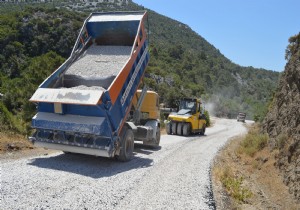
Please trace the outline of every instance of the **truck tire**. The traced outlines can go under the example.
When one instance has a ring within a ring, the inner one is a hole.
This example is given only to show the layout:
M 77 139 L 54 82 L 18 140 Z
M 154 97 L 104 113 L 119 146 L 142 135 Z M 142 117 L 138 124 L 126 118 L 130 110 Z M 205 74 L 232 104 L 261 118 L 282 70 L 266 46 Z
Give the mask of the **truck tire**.
M 206 126 L 204 124 L 201 130 L 200 135 L 204 135 L 206 130 Z
M 182 133 L 183 123 L 178 123 L 177 126 L 177 135 L 182 135 Z
M 161 127 L 157 127 L 156 138 L 154 144 L 152 146 L 153 148 L 157 148 L 159 146 L 160 142 L 161 135 L 160 128 Z
M 133 156 L 134 144 L 134 136 L 133 131 L 126 126 L 124 126 L 121 132 L 120 139 L 121 137 L 121 146 L 119 156 L 117 157 L 119 161 L 125 162 L 131 160 Z
M 172 133 L 171 124 L 170 122 L 166 124 L 166 133 L 169 135 L 173 134 Z
M 172 132 L 175 136 L 177 132 L 176 133 L 177 129 L 177 123 L 176 122 L 172 122 L 171 126 L 172 124 Z
M 183 135 L 185 136 L 189 136 L 191 132 L 191 128 L 190 123 L 185 123 L 183 126 Z

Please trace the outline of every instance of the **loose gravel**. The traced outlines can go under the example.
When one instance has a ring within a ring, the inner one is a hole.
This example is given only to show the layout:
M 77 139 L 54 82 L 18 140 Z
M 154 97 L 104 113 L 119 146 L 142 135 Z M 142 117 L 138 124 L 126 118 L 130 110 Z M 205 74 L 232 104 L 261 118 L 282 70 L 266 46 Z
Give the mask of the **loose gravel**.
M 112 82 L 122 69 L 130 57 L 132 47 L 126 46 L 108 46 L 98 45 L 94 44 L 87 49 L 65 72 L 63 78 L 63 87 L 70 88 L 78 87 L 86 89 L 95 89 L 90 86 L 100 86 L 102 91 L 108 89 Z
M 85 78 L 89 78 L 93 79 L 98 78 L 103 78 L 117 75 L 130 57 L 132 47 L 126 46 L 112 46 L 92 45 L 86 50 L 80 58 L 69 67 L 65 74 L 66 75 L 74 75 L 79 76 Z
M 15 161 L 7 159 L 1 159 L 1 204 L 0 209 L 215 209 L 214 201 L 212 195 L 210 176 L 210 165 L 218 150 L 232 137 L 246 132 L 244 125 L 233 120 L 218 119 L 213 128 L 207 128 L 207 136 L 193 136 L 188 138 L 170 135 L 163 135 L 161 141 L 161 148 L 155 150 L 145 147 L 140 144 L 135 144 L 134 159 L 129 162 L 122 163 L 115 160 L 81 155 L 57 153 L 45 156 L 39 156 L 32 158 L 26 158 Z
M 106 90 L 102 87 L 98 86 L 89 86 L 91 87 L 83 85 L 78 85 L 80 86 L 71 87 L 70 89 L 85 90 L 99 90 L 103 91 Z M 63 89 L 65 89 L 65 87 L 60 87 Z

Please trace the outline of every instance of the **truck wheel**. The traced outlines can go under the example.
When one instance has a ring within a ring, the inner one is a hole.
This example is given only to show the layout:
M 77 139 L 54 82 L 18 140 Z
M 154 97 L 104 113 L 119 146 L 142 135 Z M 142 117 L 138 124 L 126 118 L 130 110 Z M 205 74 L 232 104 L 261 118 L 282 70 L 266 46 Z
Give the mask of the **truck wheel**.
M 117 158 L 118 158 L 118 160 L 125 162 L 131 160 L 133 156 L 134 144 L 134 135 L 132 130 L 125 126 L 124 126 L 121 133 L 121 147 L 119 155 Z
M 191 127 L 189 123 L 185 123 L 183 126 L 183 135 L 185 136 L 189 136 L 191 131 Z
M 160 131 L 160 127 L 157 127 L 156 138 L 154 143 L 152 147 L 155 148 L 157 148 L 159 146 L 160 142 L 161 135 Z
M 200 135 L 204 135 L 206 130 L 206 126 L 204 124 L 201 130 Z
M 171 123 L 167 123 L 166 127 L 166 131 L 168 135 L 172 134 L 171 129 Z
M 177 135 L 182 135 L 182 131 L 183 123 L 178 123 L 177 126 Z
M 175 136 L 176 135 L 177 127 L 177 123 L 176 122 L 172 122 L 171 126 L 172 124 L 172 132 Z

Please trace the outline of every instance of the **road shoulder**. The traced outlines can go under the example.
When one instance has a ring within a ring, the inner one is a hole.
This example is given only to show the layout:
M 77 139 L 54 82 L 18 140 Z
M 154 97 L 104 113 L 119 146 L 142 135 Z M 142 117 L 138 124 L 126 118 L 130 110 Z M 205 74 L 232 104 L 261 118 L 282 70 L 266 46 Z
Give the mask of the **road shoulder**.
M 214 197 L 216 202 L 217 209 L 281 209 L 285 210 L 292 209 L 298 209 L 297 203 L 288 192 L 288 188 L 284 184 L 279 171 L 274 165 L 275 161 L 276 151 L 271 152 L 266 148 L 258 153 L 252 158 L 241 155 L 236 151 L 243 137 L 242 136 L 231 139 L 215 158 L 212 168 L 212 181 Z M 251 196 L 249 198 L 245 198 L 241 200 L 233 198 L 233 192 L 229 192 L 224 186 L 224 182 L 221 182 L 223 173 L 227 168 L 236 180 L 242 180 L 241 183 L 240 189 L 245 189 L 245 191 L 251 192 Z

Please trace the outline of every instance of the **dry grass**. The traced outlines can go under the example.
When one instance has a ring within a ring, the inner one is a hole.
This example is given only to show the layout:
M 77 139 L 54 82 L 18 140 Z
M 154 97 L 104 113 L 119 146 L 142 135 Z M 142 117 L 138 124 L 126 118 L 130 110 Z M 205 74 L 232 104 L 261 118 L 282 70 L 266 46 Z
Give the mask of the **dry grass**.
M 22 150 L 27 149 L 32 149 L 33 147 L 31 143 L 23 136 L 18 134 L 12 133 L 10 133 L 0 132 L 0 153 Z
M 239 153 L 242 154 L 244 153 L 252 157 L 259 151 L 263 149 L 267 146 L 269 139 L 267 134 L 263 134 L 259 132 L 259 128 L 258 125 L 254 125 L 249 131 L 247 135 L 243 139 L 240 144 L 240 146 L 238 150 Z
M 228 194 L 232 197 L 238 202 L 240 203 L 244 203 L 248 201 L 246 200 L 252 196 L 252 195 L 251 191 L 246 187 L 243 186 L 243 182 L 244 178 L 241 176 L 236 176 L 233 172 L 231 168 L 227 166 L 222 170 L 221 171 L 220 176 L 220 180 L 222 184 L 225 188 Z
M 258 146 L 254 153 L 248 154 L 247 149 L 241 149 L 246 137 L 239 137 L 230 141 L 230 142 L 220 153 L 216 159 L 212 172 L 214 193 L 217 205 L 217 209 L 265 209 L 296 210 L 300 209 L 291 194 L 289 194 L 287 186 L 284 185 L 280 172 L 274 165 L 275 161 L 275 157 L 278 151 L 274 150 L 271 153 L 267 146 L 263 147 Z M 250 135 L 256 135 L 254 134 L 260 130 L 255 127 L 250 130 Z M 256 143 L 253 145 L 261 145 Z M 247 193 L 251 192 L 251 196 Z
M 249 188 L 244 184 L 244 178 L 245 180 L 244 174 L 240 173 L 240 171 L 236 169 L 236 165 L 240 160 L 240 155 L 236 152 L 239 146 L 239 141 L 240 143 L 243 137 L 238 137 L 231 140 L 221 152 L 215 160 L 214 166 L 212 170 L 212 178 L 213 182 L 214 194 L 216 201 L 217 205 L 217 209 L 236 209 L 240 205 L 244 203 L 248 203 L 249 198 L 251 198 L 253 194 Z

